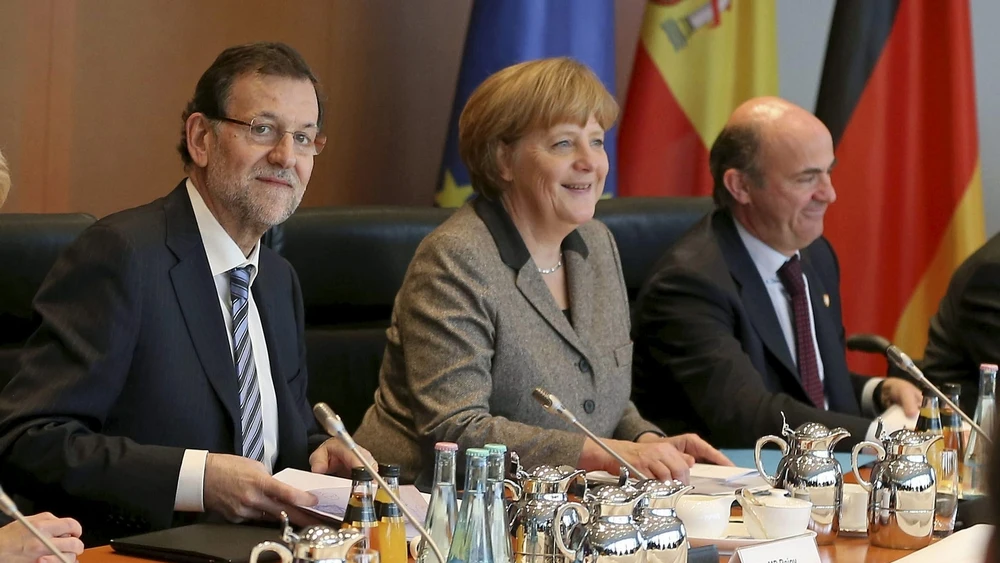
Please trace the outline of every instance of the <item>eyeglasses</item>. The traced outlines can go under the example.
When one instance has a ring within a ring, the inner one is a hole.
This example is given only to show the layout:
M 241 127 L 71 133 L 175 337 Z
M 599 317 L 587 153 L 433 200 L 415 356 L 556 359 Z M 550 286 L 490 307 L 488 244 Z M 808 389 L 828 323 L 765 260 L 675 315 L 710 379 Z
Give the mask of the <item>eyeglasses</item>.
M 209 117 L 209 119 L 226 122 L 246 127 L 248 141 L 254 144 L 271 148 L 275 147 L 286 133 L 291 135 L 295 152 L 305 156 L 314 156 L 320 154 L 326 145 L 327 137 L 324 133 L 304 131 L 289 131 L 280 129 L 274 122 L 264 118 L 255 118 L 248 122 L 226 117 Z

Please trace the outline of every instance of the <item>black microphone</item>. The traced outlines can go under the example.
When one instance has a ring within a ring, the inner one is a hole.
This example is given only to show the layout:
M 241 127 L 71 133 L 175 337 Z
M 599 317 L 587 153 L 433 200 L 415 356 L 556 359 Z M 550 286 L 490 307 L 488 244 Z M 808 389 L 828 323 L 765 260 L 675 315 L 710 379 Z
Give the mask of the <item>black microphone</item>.
M 956 404 L 949 399 L 941 390 L 930 381 L 914 363 L 911 358 L 896 346 L 890 344 L 885 350 L 886 357 L 899 368 L 905 371 L 912 377 L 929 389 L 943 402 L 954 410 L 962 419 L 970 424 L 988 444 L 993 444 L 987 433 L 970 417 Z
M 548 412 L 555 414 L 581 429 L 586 435 L 622 465 L 628 469 L 630 473 L 645 481 L 649 478 L 646 476 L 606 444 L 597 436 L 585 426 L 577 420 L 574 414 L 564 407 L 560 400 L 552 394 L 537 386 L 532 393 L 533 398 Z
M 55 555 L 62 563 L 70 563 L 63 553 L 54 546 L 46 535 L 42 533 L 33 525 L 29 522 L 19 510 L 13 500 L 0 488 L 0 511 L 19 522 L 49 550 L 51 554 Z
M 417 530 L 430 547 L 438 559 L 439 563 L 443 563 L 447 561 L 437 545 L 420 521 L 413 515 L 399 497 L 395 494 L 382 477 L 378 474 L 377 469 L 359 450 L 358 446 L 344 425 L 341 419 L 326 403 L 320 402 L 313 407 L 313 413 L 320 424 L 329 435 L 341 439 L 377 482 L 380 488 L 386 492 L 399 507 L 403 514 Z

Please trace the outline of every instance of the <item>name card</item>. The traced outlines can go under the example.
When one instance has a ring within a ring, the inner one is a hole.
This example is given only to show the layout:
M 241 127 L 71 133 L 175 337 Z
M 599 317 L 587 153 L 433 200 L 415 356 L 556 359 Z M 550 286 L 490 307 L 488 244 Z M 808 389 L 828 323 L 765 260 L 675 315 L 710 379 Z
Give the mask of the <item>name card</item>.
M 737 549 L 730 558 L 729 563 L 821 563 L 814 534 L 809 533 L 751 546 L 742 547 Z

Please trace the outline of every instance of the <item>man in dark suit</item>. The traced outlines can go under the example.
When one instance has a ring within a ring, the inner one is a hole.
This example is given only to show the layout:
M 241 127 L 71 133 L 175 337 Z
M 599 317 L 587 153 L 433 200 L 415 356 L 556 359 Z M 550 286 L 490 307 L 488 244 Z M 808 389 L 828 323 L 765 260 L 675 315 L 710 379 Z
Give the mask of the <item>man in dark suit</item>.
M 829 176 L 835 163 L 831 134 L 819 120 L 799 107 L 774 97 L 749 100 L 737 109 L 713 145 L 710 160 L 717 209 L 699 223 L 666 253 L 638 295 L 633 333 L 635 351 L 636 404 L 646 417 L 660 422 L 668 434 L 692 429 L 717 446 L 750 447 L 762 435 L 780 433 L 783 413 L 792 427 L 811 421 L 850 430 L 853 443 L 865 438 L 877 409 L 899 402 L 911 417 L 918 412 L 921 394 L 911 383 L 900 379 L 866 378 L 849 373 L 846 363 L 839 291 L 839 269 L 835 252 L 822 234 L 824 212 L 837 198 Z
M 169 195 L 143 206 L 111 215 L 84 232 L 53 267 L 34 300 L 42 325 L 23 350 L 21 369 L 0 395 L 0 465 L 5 483 L 36 502 L 36 508 L 76 517 L 83 525 L 85 542 L 91 545 L 112 538 L 199 519 L 200 511 L 233 521 L 272 518 L 289 506 L 314 504 L 316 498 L 273 479 L 271 473 L 285 467 L 345 472 L 353 463 L 345 447 L 317 432 L 306 396 L 307 381 L 301 292 L 296 274 L 286 261 L 259 243 L 263 232 L 286 219 L 298 206 L 325 138 L 316 78 L 298 53 L 284 44 L 260 43 L 226 49 L 202 76 L 185 113 L 180 150 L 188 175 Z
M 931 320 L 924 357 L 924 373 L 936 383 L 952 382 L 962 384 L 962 406 L 970 415 L 974 412 L 979 390 L 979 365 L 985 363 L 1000 364 L 1000 349 L 996 346 L 1000 333 L 1000 235 L 996 235 L 963 262 L 953 275 L 946 293 L 940 303 L 938 311 Z

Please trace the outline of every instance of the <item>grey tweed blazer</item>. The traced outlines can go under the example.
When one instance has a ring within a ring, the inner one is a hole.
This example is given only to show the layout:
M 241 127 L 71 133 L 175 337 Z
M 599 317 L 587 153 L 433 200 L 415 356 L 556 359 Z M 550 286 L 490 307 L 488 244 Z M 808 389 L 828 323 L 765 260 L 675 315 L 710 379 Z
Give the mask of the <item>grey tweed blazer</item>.
M 529 468 L 542 463 L 577 465 L 585 436 L 544 410 L 530 396 L 536 385 L 553 392 L 581 421 L 600 436 L 634 441 L 643 432 L 662 432 L 640 416 L 630 400 L 632 353 L 628 304 L 618 251 L 609 229 L 597 220 L 581 226 L 563 241 L 563 261 L 568 283 L 570 307 L 568 314 L 559 309 L 508 214 L 499 203 L 480 198 L 460 209 L 420 244 L 396 299 L 374 403 L 354 437 L 381 462 L 401 464 L 403 482 L 427 481 L 433 469 L 433 444 L 438 441 L 458 442 L 460 449 L 501 442 L 519 454 L 523 464 Z

